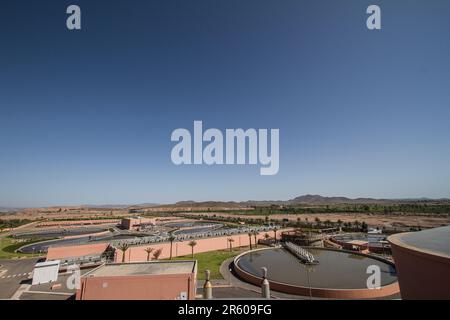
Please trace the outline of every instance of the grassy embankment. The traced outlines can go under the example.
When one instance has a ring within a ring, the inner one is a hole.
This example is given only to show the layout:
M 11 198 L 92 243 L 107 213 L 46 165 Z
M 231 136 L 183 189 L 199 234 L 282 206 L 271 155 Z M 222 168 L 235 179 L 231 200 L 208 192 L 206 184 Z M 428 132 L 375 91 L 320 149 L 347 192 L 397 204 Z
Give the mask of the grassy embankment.
M 24 219 L 0 219 L 0 232 L 7 229 L 16 228 L 23 225 L 33 222 L 32 220 Z
M 28 254 L 18 253 L 14 251 L 25 245 L 34 243 L 42 241 L 42 239 L 36 240 L 24 241 L 20 241 L 11 237 L 1 237 L 0 240 L 0 259 L 8 259 L 28 257 L 35 257 L 42 256 L 42 254 Z
M 220 273 L 220 267 L 223 262 L 227 259 L 236 256 L 244 251 L 248 250 L 248 247 L 242 247 L 240 248 L 234 248 L 233 251 L 225 250 L 212 251 L 210 252 L 196 253 L 194 248 L 194 256 L 190 255 L 178 257 L 175 257 L 171 260 L 190 260 L 194 259 L 198 261 L 197 279 L 201 280 L 205 280 L 205 270 L 210 270 L 211 274 L 211 279 L 224 279 Z

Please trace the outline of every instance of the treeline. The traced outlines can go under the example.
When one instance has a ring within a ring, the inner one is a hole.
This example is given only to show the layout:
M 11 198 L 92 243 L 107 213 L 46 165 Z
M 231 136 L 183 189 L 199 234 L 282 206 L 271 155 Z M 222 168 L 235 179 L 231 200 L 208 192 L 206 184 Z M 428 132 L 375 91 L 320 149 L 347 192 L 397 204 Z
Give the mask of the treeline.
M 31 220 L 25 219 L 0 219 L 0 230 L 12 228 L 15 228 L 22 225 L 32 222 Z
M 398 204 L 390 205 L 368 204 L 355 204 L 351 205 L 327 205 L 310 207 L 298 206 L 275 206 L 275 205 L 267 207 L 255 207 L 251 214 L 263 215 L 282 214 L 304 214 L 327 213 L 358 213 L 395 214 L 444 214 L 450 214 L 450 205 L 444 204 L 440 205 L 436 204 Z M 239 212 L 242 214 L 248 214 L 251 212 Z
M 83 217 L 85 216 L 80 217 L 66 218 L 56 218 L 46 219 L 46 221 L 58 222 L 59 221 L 70 221 L 91 220 L 95 221 L 96 220 L 113 220 L 122 219 L 123 217 L 124 216 L 119 216 L 103 215 L 105 216 L 87 217 Z
M 247 225 L 274 225 L 284 227 L 290 227 L 298 229 L 316 229 L 339 228 L 346 232 L 367 232 L 369 228 L 368 224 L 364 221 L 357 220 L 345 222 L 339 219 L 336 221 L 332 221 L 328 219 L 322 220 L 318 217 L 311 219 L 298 217 L 294 220 L 270 218 L 268 214 L 263 218 L 258 218 L 250 216 L 245 217 L 212 215 L 194 215 L 184 214 L 183 217 L 188 218 L 197 219 L 201 218 L 207 221 L 221 222 L 221 223 L 238 225 L 244 223 Z M 391 228 L 381 227 L 381 231 L 386 234 L 408 231 L 421 231 L 421 226 L 412 226 L 410 227 L 389 227 Z M 375 229 L 380 230 L 377 226 Z

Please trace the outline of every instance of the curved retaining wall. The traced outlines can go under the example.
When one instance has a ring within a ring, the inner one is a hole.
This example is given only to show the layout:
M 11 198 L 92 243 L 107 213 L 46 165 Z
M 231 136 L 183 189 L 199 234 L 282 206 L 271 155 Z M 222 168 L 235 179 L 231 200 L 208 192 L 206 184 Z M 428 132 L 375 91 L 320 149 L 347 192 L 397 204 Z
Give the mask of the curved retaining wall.
M 388 240 L 391 244 L 394 258 L 396 262 L 399 282 L 401 289 L 402 299 L 437 299 L 450 300 L 450 257 L 442 254 L 412 246 L 402 241 L 402 237 L 403 233 L 390 236 Z
M 269 280 L 271 290 L 279 291 L 290 294 L 305 296 L 310 296 L 320 298 L 345 299 L 362 299 L 386 297 L 399 293 L 399 286 L 397 282 L 384 286 L 379 289 L 341 289 L 319 288 L 312 288 L 292 285 L 292 284 L 283 283 Z M 239 255 L 235 258 L 233 263 L 235 272 L 244 280 L 255 285 L 260 286 L 262 281 L 262 278 L 249 273 L 239 267 L 237 263 L 240 257 L 248 253 L 248 251 Z M 395 266 L 392 262 L 380 258 L 362 254 L 359 255 L 370 257 L 370 258 L 381 261 L 390 265 Z M 327 248 L 323 250 L 348 252 L 353 254 L 360 254 L 358 253 L 343 250 L 336 250 Z M 273 248 L 264 248 L 263 249 L 251 250 L 253 251 L 269 250 Z
M 89 237 L 102 236 L 110 234 L 111 233 L 108 230 L 97 232 L 96 233 L 84 234 L 82 234 L 69 236 L 65 236 L 61 238 L 63 239 L 74 239 L 78 238 Z

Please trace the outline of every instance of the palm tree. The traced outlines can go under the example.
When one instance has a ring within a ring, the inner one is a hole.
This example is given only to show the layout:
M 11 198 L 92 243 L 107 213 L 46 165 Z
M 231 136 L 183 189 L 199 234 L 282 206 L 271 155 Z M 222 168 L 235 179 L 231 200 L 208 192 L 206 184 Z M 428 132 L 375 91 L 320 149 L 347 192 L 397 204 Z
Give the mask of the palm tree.
M 162 248 L 160 248 L 156 250 L 153 252 L 153 257 L 155 260 L 159 260 L 158 259 L 162 252 Z
M 277 233 L 278 229 L 279 228 L 275 227 L 273 228 L 274 236 L 275 244 L 277 241 Z
M 150 247 L 146 248 L 145 250 L 147 253 L 147 261 L 151 260 L 150 259 L 150 255 L 154 250 L 154 248 Z
M 253 234 L 254 238 L 255 248 L 257 248 L 257 240 L 258 232 L 254 231 Z
M 172 258 L 172 253 L 173 243 L 176 239 L 176 237 L 171 233 L 168 239 L 170 242 L 170 261 Z
M 125 261 L 125 254 L 126 252 L 129 248 L 129 244 L 125 243 L 123 243 L 118 246 L 119 250 L 123 251 L 122 252 L 122 263 L 126 262 Z
M 191 248 L 192 258 L 194 257 L 194 248 L 197 244 L 197 242 L 193 240 L 188 243 L 188 244 Z
M 252 250 L 252 234 L 250 231 L 248 234 L 249 238 L 249 242 L 250 250 Z
M 107 262 L 109 262 L 113 261 L 114 258 L 115 248 L 111 247 L 113 246 L 108 246 L 106 250 L 102 253 L 101 258 L 103 259 Z M 34 246 L 33 248 L 33 254 L 34 252 Z
M 234 242 L 234 239 L 233 238 L 229 238 L 227 239 L 230 245 L 230 252 L 232 252 L 232 242 Z
M 367 232 L 368 228 L 368 226 L 366 222 L 364 221 L 362 221 L 361 226 L 361 231 L 366 232 Z

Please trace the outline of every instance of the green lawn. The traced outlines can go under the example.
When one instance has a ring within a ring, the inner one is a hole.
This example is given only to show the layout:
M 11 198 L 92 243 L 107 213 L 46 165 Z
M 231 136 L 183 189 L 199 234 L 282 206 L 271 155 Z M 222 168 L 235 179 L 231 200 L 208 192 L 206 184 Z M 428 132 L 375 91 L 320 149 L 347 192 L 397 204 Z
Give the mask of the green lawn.
M 9 259 L 23 257 L 34 257 L 43 255 L 41 254 L 27 254 L 17 253 L 14 251 L 25 245 L 38 242 L 43 240 L 20 241 L 10 237 L 1 237 L 0 240 L 0 259 Z
M 228 250 L 223 250 L 207 252 L 195 254 L 193 258 L 191 255 L 173 258 L 173 260 L 190 260 L 192 259 L 198 260 L 198 270 L 197 277 L 200 281 L 205 279 L 205 270 L 210 270 L 211 274 L 211 279 L 224 279 L 220 273 L 219 269 L 222 262 L 229 258 L 236 256 L 242 252 L 249 249 L 248 247 L 241 248 L 234 248 L 232 252 Z

